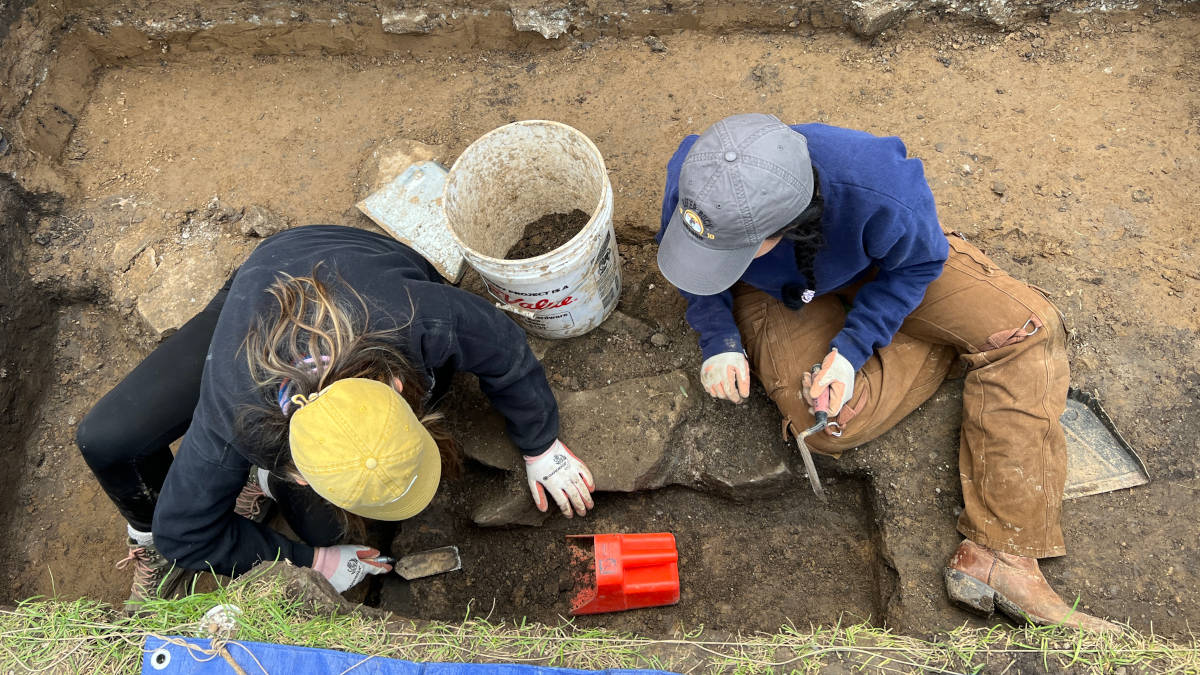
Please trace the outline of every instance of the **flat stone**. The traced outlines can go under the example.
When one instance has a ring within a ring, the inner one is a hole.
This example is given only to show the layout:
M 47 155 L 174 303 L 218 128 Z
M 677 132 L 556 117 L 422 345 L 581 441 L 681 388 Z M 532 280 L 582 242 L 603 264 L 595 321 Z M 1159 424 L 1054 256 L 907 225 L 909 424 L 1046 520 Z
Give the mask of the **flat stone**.
M 391 12 L 384 12 L 380 14 L 382 28 L 385 33 L 396 34 L 427 34 L 447 23 L 443 14 L 431 15 L 423 9 L 409 9 Z
M 756 386 L 745 403 L 738 405 L 712 399 L 702 392 L 697 395 L 704 400 L 702 409 L 677 430 L 672 439 L 672 460 L 668 478 L 670 484 L 675 484 L 737 500 L 759 498 L 795 485 L 798 477 L 791 467 L 793 459 L 798 457 L 793 444 L 782 440 L 779 414 L 774 404 Z
M 542 512 L 537 509 L 527 485 L 515 483 L 511 480 L 506 482 L 506 488 L 484 498 L 472 512 L 472 519 L 475 524 L 482 527 L 494 527 L 519 525 L 532 526 L 542 526 L 550 515 L 558 512 L 557 506 L 550 502 L 548 512 Z M 519 475 L 514 472 L 513 476 Z
M 596 481 L 597 490 L 627 492 L 650 489 L 667 485 L 670 449 L 667 442 L 672 431 L 691 407 L 694 401 L 687 376 L 681 371 L 674 371 L 663 375 L 628 380 L 598 389 L 564 393 L 559 396 L 562 429 L 560 435 L 576 454 L 587 463 Z
M 246 207 L 241 218 L 238 222 L 242 234 L 251 237 L 265 238 L 289 228 L 287 220 L 282 216 L 262 206 L 256 205 Z
M 510 10 L 515 30 L 523 32 L 536 32 L 548 39 L 555 39 L 565 34 L 572 21 L 571 12 L 565 8 L 533 7 L 512 6 Z
M 654 333 L 654 329 L 647 323 L 615 309 L 609 316 L 598 328 L 602 331 L 614 334 L 629 334 L 639 341 L 647 339 Z
M 555 390 L 560 412 L 560 437 L 591 469 L 598 491 L 629 492 L 659 487 L 671 483 L 668 438 L 695 401 L 687 376 L 680 370 L 663 375 L 628 380 L 598 389 L 574 392 Z M 453 409 L 482 411 L 478 414 L 464 415 L 456 422 L 455 434 L 467 457 L 490 467 L 524 473 L 520 454 L 507 437 L 503 418 L 492 409 L 478 387 L 466 385 L 458 393 Z
M 127 287 L 136 294 L 136 306 L 138 312 L 148 327 L 161 337 L 171 334 L 206 306 L 231 273 L 246 257 L 253 247 L 248 240 L 220 234 L 211 227 L 197 225 L 184 232 L 189 236 L 162 252 L 152 272 L 143 279 L 139 277 L 153 264 L 154 250 L 149 248 L 139 255 L 137 263 L 129 271 Z
M 847 5 L 847 10 L 853 30 L 859 35 L 865 37 L 874 37 L 903 19 L 916 3 L 908 0 L 903 1 L 889 0 L 874 0 L 862 2 L 852 2 Z

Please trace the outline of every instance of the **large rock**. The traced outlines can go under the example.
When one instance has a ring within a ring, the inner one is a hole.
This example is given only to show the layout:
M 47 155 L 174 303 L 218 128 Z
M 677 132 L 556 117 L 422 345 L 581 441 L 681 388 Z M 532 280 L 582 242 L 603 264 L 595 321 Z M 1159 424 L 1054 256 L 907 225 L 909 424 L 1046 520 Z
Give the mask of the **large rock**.
M 916 3 L 912 0 L 863 0 L 858 2 L 853 2 L 848 5 L 847 11 L 852 27 L 857 34 L 869 37 L 877 35 L 904 19 Z
M 228 276 L 246 256 L 240 248 L 217 246 L 198 238 L 164 254 L 144 282 L 146 289 L 137 296 L 137 310 L 147 326 L 157 334 L 164 337 L 172 333 L 203 309 L 225 282 Z M 148 255 L 144 253 L 140 258 L 147 259 L 154 255 L 152 248 Z
M 284 217 L 262 206 L 252 205 L 245 208 L 238 223 L 239 229 L 242 234 L 250 237 L 265 238 L 288 228 L 289 224 Z
M 772 404 L 762 396 L 737 410 L 749 418 L 766 417 L 764 424 L 749 419 L 730 423 L 702 418 L 679 429 L 672 445 L 678 458 L 671 473 L 671 482 L 732 499 L 751 499 L 785 488 L 798 478 L 791 467 L 792 447 L 771 432 L 778 427 L 773 418 L 778 416 Z M 730 441 L 730 436 L 741 436 L 741 441 Z M 748 435 L 758 436 L 749 442 Z
M 664 375 L 628 380 L 598 389 L 578 392 L 557 392 L 561 422 L 560 437 L 590 467 L 598 491 L 629 492 L 655 488 L 672 483 L 673 450 L 669 443 L 672 431 L 684 417 L 694 402 L 687 376 L 678 370 Z M 511 470 L 519 479 L 483 499 L 474 511 L 473 520 L 479 525 L 541 524 L 540 514 L 531 509 L 529 496 L 521 485 L 524 479 L 523 463 L 518 452 L 507 438 L 502 418 L 494 413 L 467 416 L 456 430 L 467 456 L 488 466 Z M 456 403 L 456 408 L 480 410 L 482 395 L 469 388 Z
M 562 423 L 560 436 L 591 469 L 598 492 L 630 492 L 680 485 L 734 499 L 755 498 L 785 489 L 798 478 L 793 466 L 793 446 L 781 439 L 777 410 L 760 391 L 741 407 L 714 400 L 694 388 L 682 370 L 662 375 L 631 379 L 600 388 L 575 392 L 557 392 Z M 512 472 L 506 487 L 493 489 L 475 507 L 472 518 L 478 525 L 542 524 L 543 516 L 530 507 L 522 458 L 506 437 L 503 419 L 494 412 L 478 414 L 473 411 L 491 410 L 477 387 L 464 386 L 454 407 L 473 414 L 450 415 L 457 422 L 455 431 L 468 457 L 488 466 Z
M 186 212 L 174 236 L 166 235 L 153 246 L 146 246 L 137 256 L 118 284 L 124 293 L 136 298 L 136 308 L 146 325 L 156 334 L 164 337 L 175 331 L 205 306 L 255 246 L 254 242 L 236 233 L 232 225 L 241 219 L 243 209 L 222 206 L 215 198 L 205 208 Z
M 538 32 L 545 39 L 555 39 L 565 34 L 573 21 L 572 13 L 567 7 L 543 5 L 532 3 L 524 3 L 519 5 L 515 4 L 510 8 L 514 28 L 518 31 Z
M 595 390 L 565 393 L 559 397 L 562 426 L 561 436 L 591 469 L 598 490 L 627 492 L 656 488 L 668 483 L 669 438 L 673 429 L 683 418 L 694 402 L 688 378 L 679 370 L 664 375 L 628 380 Z

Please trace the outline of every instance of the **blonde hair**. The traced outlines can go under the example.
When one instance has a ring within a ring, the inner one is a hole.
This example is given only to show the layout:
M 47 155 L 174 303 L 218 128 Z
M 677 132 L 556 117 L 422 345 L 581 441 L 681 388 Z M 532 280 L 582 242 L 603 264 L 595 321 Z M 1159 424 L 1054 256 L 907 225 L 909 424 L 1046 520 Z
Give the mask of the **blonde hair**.
M 286 399 L 297 394 L 309 396 L 342 378 L 375 379 L 391 386 L 396 379 L 403 385 L 400 393 L 437 443 L 442 460 L 443 474 L 455 478 L 461 471 L 462 459 L 440 413 L 425 412 L 425 378 L 412 367 L 399 347 L 405 325 L 389 330 L 370 330 L 368 305 L 362 296 L 338 276 L 333 285 L 318 279 L 319 263 L 309 276 L 297 277 L 282 273 L 267 290 L 277 304 L 273 310 L 259 315 L 243 342 L 247 366 L 264 404 L 244 407 L 238 421 L 238 438 L 249 448 L 252 462 L 282 478 L 294 479 L 298 474 L 292 461 L 288 438 L 289 420 L 296 407 L 286 405 Z

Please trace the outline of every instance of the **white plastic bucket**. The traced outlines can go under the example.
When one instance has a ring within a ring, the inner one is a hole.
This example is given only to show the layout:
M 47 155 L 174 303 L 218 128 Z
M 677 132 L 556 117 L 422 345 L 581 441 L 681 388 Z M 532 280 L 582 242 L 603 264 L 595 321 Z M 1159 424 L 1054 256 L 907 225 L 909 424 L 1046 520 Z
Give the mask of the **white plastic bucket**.
M 498 307 L 512 312 L 529 333 L 546 338 L 566 338 L 581 335 L 600 324 L 617 305 L 621 285 L 618 252 L 612 222 L 613 195 L 603 158 L 593 143 L 577 129 L 554 121 L 528 120 L 501 126 L 478 139 L 461 154 L 450 170 L 444 190 L 444 206 L 448 227 L 467 262 L 479 272 Z M 522 236 L 525 225 L 548 214 L 569 213 L 576 208 L 590 214 L 590 219 L 574 237 L 558 248 L 532 258 L 508 260 L 501 258 Z

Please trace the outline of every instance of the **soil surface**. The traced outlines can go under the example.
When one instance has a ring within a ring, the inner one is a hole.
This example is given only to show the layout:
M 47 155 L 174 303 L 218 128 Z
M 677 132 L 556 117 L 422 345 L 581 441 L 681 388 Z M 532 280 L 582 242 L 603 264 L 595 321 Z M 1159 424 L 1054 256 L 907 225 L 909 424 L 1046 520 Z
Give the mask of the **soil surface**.
M 535 257 L 554 250 L 570 241 L 590 219 L 590 215 L 576 208 L 570 214 L 548 214 L 526 225 L 521 238 L 510 248 L 504 258 L 515 260 Z
M 0 354 L 0 386 L 11 395 L 3 428 L 6 470 L 3 602 L 44 594 L 123 601 L 131 577 L 111 565 L 125 555 L 123 524 L 73 447 L 74 428 L 90 406 L 146 355 L 159 336 L 148 330 L 135 300 L 118 292 L 135 276 L 182 255 L 200 232 L 191 217 L 217 196 L 230 206 L 264 205 L 294 224 L 333 223 L 375 229 L 353 206 L 366 190 L 362 167 L 374 148 L 389 139 L 410 138 L 458 152 L 496 126 L 520 119 L 559 119 L 594 140 L 609 166 L 624 282 L 619 310 L 651 327 L 655 338 L 596 331 L 543 352 L 549 376 L 562 387 L 587 388 L 682 368 L 694 377 L 701 360 L 679 296 L 656 270 L 652 237 L 658 226 L 664 166 L 681 138 L 735 112 L 763 111 L 789 122 L 817 121 L 901 137 L 925 166 L 944 225 L 964 233 L 1013 274 L 1048 290 L 1064 312 L 1071 332 L 1073 383 L 1095 393 L 1149 466 L 1153 482 L 1142 488 L 1067 502 L 1063 517 L 1070 555 L 1043 564 L 1051 583 L 1086 609 L 1168 635 L 1185 635 L 1200 619 L 1200 566 L 1193 554 L 1200 515 L 1200 298 L 1196 185 L 1200 176 L 1200 4 L 1142 12 L 1083 16 L 1064 12 L 1010 33 L 925 18 L 868 44 L 844 33 L 802 29 L 786 35 L 675 33 L 660 36 L 666 51 L 653 51 L 640 39 L 568 40 L 562 49 L 448 50 L 438 55 L 265 55 L 233 50 L 156 49 L 70 82 L 43 84 L 87 99 L 60 162 L 10 152 L 0 164 L 18 183 L 53 168 L 66 197 L 5 223 L 19 233 L 3 273 L 22 278 L 5 330 L 21 344 Z M 566 533 L 673 530 L 679 539 L 683 597 L 678 607 L 579 620 L 655 634 L 702 624 L 749 630 L 862 616 L 917 634 L 950 627 L 968 619 L 944 601 L 939 569 L 956 544 L 958 387 L 950 382 L 925 406 L 884 437 L 835 462 L 817 458 L 834 498 L 828 507 L 815 502 L 802 478 L 792 490 L 743 493 L 739 503 L 676 489 L 630 495 L 599 495 L 594 515 L 569 521 L 554 516 L 541 529 L 479 530 L 468 523 L 474 488 L 502 478 L 481 466 L 441 492 L 425 523 L 405 524 L 407 551 L 455 543 L 465 552 L 463 573 L 409 584 L 389 579 L 376 593 L 380 602 L 424 617 L 457 618 L 466 612 L 551 620 L 568 608 L 562 573 Z M 698 401 L 679 433 L 726 450 L 778 441 L 778 418 L 757 386 L 747 406 Z M 172 290 L 185 302 L 204 303 L 217 277 Z M 254 241 L 238 239 L 219 263 L 235 266 Z
M 507 618 L 524 617 L 553 624 L 567 615 L 580 588 L 575 581 L 567 535 L 630 532 L 668 532 L 676 534 L 682 594 L 678 605 L 626 613 L 576 617 L 576 625 L 609 627 L 617 630 L 667 635 L 679 626 L 705 626 L 730 632 L 773 631 L 797 616 L 820 624 L 877 619 L 875 568 L 879 551 L 872 539 L 870 498 L 861 483 L 843 481 L 831 487 L 831 501 L 838 506 L 813 517 L 808 506 L 808 485 L 799 483 L 776 498 L 741 504 L 679 488 L 604 497 L 602 506 L 586 518 L 554 518 L 541 527 L 479 530 L 471 526 L 469 515 L 474 488 L 483 481 L 504 479 L 495 472 L 473 471 L 460 482 L 446 484 L 429 509 L 402 526 L 392 553 L 398 555 L 448 545 L 459 546 L 463 570 L 409 582 L 391 575 L 383 580 L 378 606 L 406 615 L 457 621 L 468 614 Z

